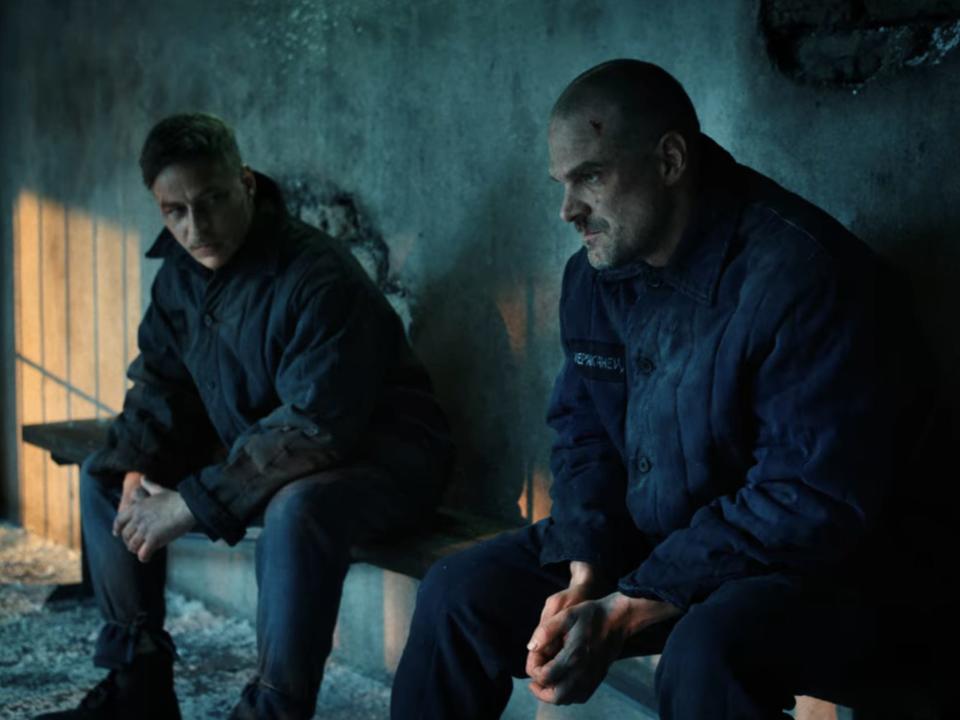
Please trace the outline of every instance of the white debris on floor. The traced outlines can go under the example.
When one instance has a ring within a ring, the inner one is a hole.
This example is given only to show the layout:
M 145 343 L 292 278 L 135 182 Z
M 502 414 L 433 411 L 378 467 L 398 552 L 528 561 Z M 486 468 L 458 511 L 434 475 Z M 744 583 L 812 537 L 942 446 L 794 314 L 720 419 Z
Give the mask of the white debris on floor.
M 0 718 L 30 718 L 40 712 L 73 707 L 106 672 L 91 665 L 92 650 L 100 625 L 99 614 L 92 602 L 66 601 L 45 605 L 48 596 L 58 584 L 79 581 L 79 553 L 38 539 L 11 525 L 0 524 Z M 248 622 L 211 613 L 203 604 L 168 592 L 168 629 L 175 641 L 181 658 L 176 667 L 176 688 L 184 720 L 226 718 L 256 665 L 255 632 Z M 389 687 L 342 666 L 328 662 L 316 716 L 336 720 L 372 720 L 389 717 Z

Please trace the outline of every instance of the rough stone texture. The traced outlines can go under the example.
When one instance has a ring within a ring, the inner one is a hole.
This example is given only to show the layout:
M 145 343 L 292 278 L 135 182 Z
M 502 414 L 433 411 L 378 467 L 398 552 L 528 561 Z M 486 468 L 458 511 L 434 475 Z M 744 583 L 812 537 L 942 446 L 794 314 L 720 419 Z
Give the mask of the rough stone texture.
M 863 16 L 882 23 L 899 22 L 908 22 L 918 18 L 947 19 L 960 15 L 960 0 L 860 0 L 854 4 L 862 8 Z
M 766 36 L 769 52 L 779 68 L 796 80 L 818 85 L 857 88 L 875 78 L 893 74 L 905 68 L 938 64 L 960 44 L 960 3 L 956 0 L 917 0 L 902 2 L 891 0 L 828 0 L 824 2 L 809 0 L 762 0 L 760 15 L 762 29 Z
M 379 287 L 403 321 L 409 334 L 413 317 L 409 292 L 403 287 L 400 279 L 390 272 L 390 249 L 381 236 L 365 219 L 358 208 L 356 199 L 329 181 L 308 177 L 278 178 L 289 211 L 302 220 L 322 230 L 346 245 L 374 283 Z

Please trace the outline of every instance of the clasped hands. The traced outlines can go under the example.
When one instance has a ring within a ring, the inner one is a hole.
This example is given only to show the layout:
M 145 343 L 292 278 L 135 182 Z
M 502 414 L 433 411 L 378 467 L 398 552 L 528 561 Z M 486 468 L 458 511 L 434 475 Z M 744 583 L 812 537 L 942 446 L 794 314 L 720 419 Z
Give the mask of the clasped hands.
M 129 551 L 135 554 L 141 562 L 148 562 L 153 554 L 192 529 L 197 521 L 179 493 L 152 482 L 140 472 L 127 472 L 123 482 L 123 490 L 116 517 L 113 524 L 113 535 L 121 538 Z
M 571 562 L 571 582 L 568 588 L 547 598 L 539 622 L 527 646 L 528 651 L 526 670 L 531 679 L 530 690 L 541 701 L 556 704 L 580 703 L 588 700 L 605 676 L 610 664 L 620 656 L 625 640 L 646 627 L 679 614 L 681 610 L 668 603 L 642 598 L 632 598 L 617 592 L 604 595 L 607 585 L 601 581 L 588 563 Z

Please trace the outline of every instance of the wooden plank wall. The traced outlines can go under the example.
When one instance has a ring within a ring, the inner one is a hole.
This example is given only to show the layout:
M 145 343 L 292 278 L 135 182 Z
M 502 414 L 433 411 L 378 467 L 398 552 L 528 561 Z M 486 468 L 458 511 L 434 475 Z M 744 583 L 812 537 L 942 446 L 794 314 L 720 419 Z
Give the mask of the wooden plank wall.
M 140 318 L 139 237 L 116 223 L 25 191 L 20 194 L 14 207 L 15 338 L 18 428 L 23 424 L 100 417 L 119 412 L 127 384 L 125 369 L 136 353 L 136 328 Z M 78 468 L 57 466 L 44 451 L 20 442 L 18 453 L 21 522 L 27 530 L 68 546 L 79 548 Z

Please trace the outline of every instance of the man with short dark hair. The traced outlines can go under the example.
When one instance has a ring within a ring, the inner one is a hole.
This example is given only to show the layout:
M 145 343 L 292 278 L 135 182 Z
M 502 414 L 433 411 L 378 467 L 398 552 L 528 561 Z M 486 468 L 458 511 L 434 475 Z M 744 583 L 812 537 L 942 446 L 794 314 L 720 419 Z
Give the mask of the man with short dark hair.
M 190 114 L 169 117 L 152 128 L 141 155 L 142 178 L 160 206 L 165 227 L 147 256 L 163 259 L 139 333 L 140 354 L 128 371 L 133 382 L 105 447 L 83 464 L 80 493 L 85 547 L 96 597 L 106 622 L 97 641 L 95 662 L 111 672 L 74 710 L 42 716 L 46 718 L 180 718 L 171 675 L 175 647 L 164 629 L 165 546 L 194 527 L 234 545 L 252 524 L 263 524 L 256 548 L 258 669 L 230 718 L 312 718 L 353 543 L 418 524 L 439 499 L 451 451 L 446 422 L 434 399 L 427 374 L 410 349 L 401 321 L 349 252 L 325 234 L 288 215 L 275 182 L 243 166 L 231 129 L 212 115 Z
M 563 189 L 560 217 L 579 231 L 584 247 L 569 260 L 563 278 L 560 318 L 565 359 L 550 402 L 548 421 L 557 434 L 552 454 L 552 517 L 435 564 L 421 585 L 409 640 L 395 679 L 392 708 L 395 720 L 497 718 L 507 704 L 514 677 L 529 676 L 532 694 L 548 703 L 586 702 L 613 662 L 623 655 L 663 652 L 656 676 L 661 719 L 779 718 L 797 694 L 837 697 L 865 686 L 867 662 L 889 638 L 876 599 L 890 593 L 866 568 L 885 529 L 887 503 L 911 434 L 901 421 L 912 394 L 904 364 L 906 327 L 896 303 L 906 304 L 871 251 L 825 213 L 744 166 L 702 133 L 692 105 L 680 83 L 656 65 L 624 59 L 595 67 L 574 80 L 556 103 L 549 124 L 550 173 Z

